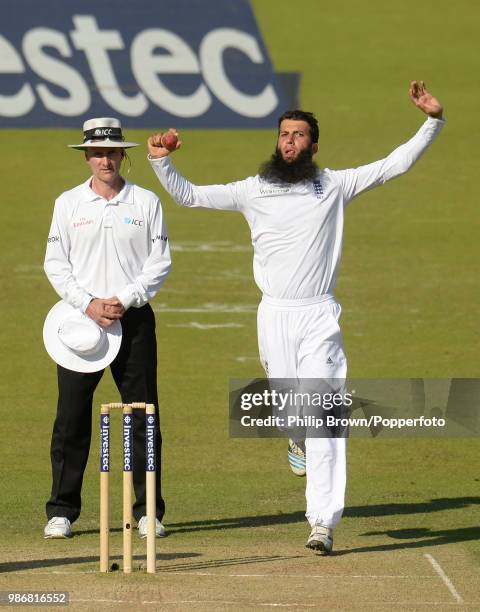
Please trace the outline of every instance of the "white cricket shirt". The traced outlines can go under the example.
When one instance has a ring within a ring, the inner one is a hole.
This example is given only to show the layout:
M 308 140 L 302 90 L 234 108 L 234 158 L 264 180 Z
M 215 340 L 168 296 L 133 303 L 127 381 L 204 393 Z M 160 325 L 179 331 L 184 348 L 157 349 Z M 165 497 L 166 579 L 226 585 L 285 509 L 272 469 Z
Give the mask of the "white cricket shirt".
M 171 268 L 171 260 L 167 232 L 159 199 L 154 193 L 126 181 L 122 191 L 110 202 L 95 193 L 90 186 L 92 178 L 86 182 L 62 194 L 56 201 L 47 246 L 44 268 L 48 278 L 60 297 L 73 306 L 84 311 L 93 297 L 100 298 L 118 297 L 127 310 L 130 306 L 140 307 L 153 298 L 165 280 Z
M 163 186 L 176 202 L 184 206 L 238 211 L 244 215 L 250 227 L 254 256 L 253 266 L 255 281 L 264 295 L 277 299 L 305 299 L 332 293 L 336 282 L 336 274 L 341 254 L 345 205 L 353 198 L 366 191 L 406 172 L 418 159 L 435 138 L 443 126 L 444 121 L 428 117 L 417 133 L 407 142 L 397 148 L 384 159 L 358 168 L 336 171 L 328 169 L 320 170 L 315 180 L 292 184 L 267 182 L 257 176 L 224 185 L 195 186 L 176 171 L 169 156 L 149 161 Z

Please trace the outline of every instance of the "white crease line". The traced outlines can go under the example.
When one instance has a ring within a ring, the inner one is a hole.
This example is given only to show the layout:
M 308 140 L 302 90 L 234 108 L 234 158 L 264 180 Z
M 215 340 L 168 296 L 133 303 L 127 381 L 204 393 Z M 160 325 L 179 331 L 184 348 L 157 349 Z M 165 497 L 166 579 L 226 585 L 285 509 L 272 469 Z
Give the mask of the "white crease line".
M 248 244 L 236 244 L 230 241 L 217 241 L 211 242 L 189 241 L 183 241 L 179 242 L 171 242 L 170 247 L 172 251 L 181 252 L 191 252 L 220 253 L 245 252 L 252 252 L 252 246 Z
M 458 604 L 459 603 L 463 603 L 463 600 L 454 586 L 452 582 L 446 574 L 440 565 L 430 553 L 424 553 L 424 555 L 430 563 L 435 571 L 440 577 Z
M 335 579 L 414 579 L 437 579 L 437 577 L 431 574 L 427 575 L 342 575 L 338 574 L 334 575 L 330 574 L 320 575 L 292 574 L 228 574 L 213 572 L 175 571 L 169 571 L 168 568 L 162 569 L 157 567 L 157 574 L 192 576 L 197 576 L 221 578 L 257 578 L 292 579 L 296 580 L 301 579 L 324 579 L 328 580 Z M 49 575 L 53 574 L 60 575 L 73 575 L 99 573 L 98 570 L 72 571 L 67 571 L 53 570 L 50 572 L 34 571 L 21 571 L 22 574 L 41 575 Z M 123 574 L 121 567 L 119 572 L 110 572 Z
M 274 604 L 264 603 L 255 604 L 258 606 L 268 606 L 272 608 L 296 608 L 297 604 L 296 603 L 292 604 Z M 303 603 L 302 604 L 302 608 L 316 608 L 318 607 L 318 603 L 311 604 Z
M 237 323 L 209 324 L 204 324 L 194 321 L 186 324 L 167 324 L 167 327 L 172 328 L 190 328 L 202 330 L 207 330 L 221 328 L 241 328 L 245 325 Z
M 346 575 L 332 574 L 318 575 L 296 574 L 227 574 L 212 572 L 171 571 L 164 571 L 160 570 L 159 573 L 164 573 L 170 575 L 174 575 L 178 574 L 183 575 L 204 576 L 208 576 L 232 578 L 266 578 L 285 579 L 290 578 L 295 580 L 302 579 L 309 579 L 316 578 L 329 580 L 338 578 L 345 579 L 415 579 L 419 578 L 426 579 L 437 579 L 436 576 L 428 575 L 423 576 L 419 575 Z
M 99 573 L 99 570 L 87 570 L 69 571 L 55 570 L 49 571 L 25 570 L 19 570 L 16 572 L 12 572 L 14 575 L 20 573 L 23 575 L 53 575 L 51 574 L 60 575 L 79 575 Z
M 137 600 L 137 602 L 126 600 L 103 599 L 89 599 L 73 598 L 69 598 L 69 603 L 107 603 L 124 604 L 139 603 Z M 140 602 L 143 603 L 145 602 Z
M 215 604 L 230 605 L 234 605 L 238 606 L 242 602 L 236 601 L 208 600 L 179 600 L 163 601 L 153 600 L 151 601 L 142 601 L 142 604 L 151 605 L 158 605 L 162 604 L 164 605 L 187 604 Z
M 198 276 L 203 281 L 217 281 L 221 282 L 230 281 L 251 281 L 253 277 L 249 275 L 237 276 Z
M 213 604 L 217 603 L 223 604 L 238 605 L 238 601 L 205 600 L 174 600 L 170 601 L 156 600 L 144 600 L 140 601 L 136 600 L 127 600 L 105 599 L 92 599 L 70 598 L 69 603 L 103 603 L 126 604 L 159 605 L 186 604 L 188 603 L 193 604 Z
M 178 294 L 185 295 L 186 293 L 184 290 L 167 287 L 162 286 L 161 290 L 162 294 L 167 293 Z
M 135 600 L 96 599 L 84 599 L 70 598 L 69 603 L 101 603 L 155 605 L 168 605 L 191 604 L 196 605 L 217 604 L 237 606 L 241 605 L 251 605 L 269 607 L 318 607 L 318 602 L 314 603 L 298 602 L 293 603 L 267 602 L 259 602 L 255 601 L 247 602 L 240 600 L 235 601 L 223 600 L 146 600 L 139 601 Z M 453 602 L 431 601 L 403 601 L 399 602 L 385 601 L 376 601 L 372 602 L 361 602 L 362 606 L 405 606 L 436 606 L 457 605 Z M 474 602 L 468 605 L 476 606 L 478 602 Z
M 408 610 L 409 609 L 416 609 L 417 606 L 458 606 L 457 602 L 447 601 L 449 602 L 439 601 L 428 601 L 422 602 L 414 601 L 410 601 L 390 602 L 381 601 L 379 602 L 366 602 L 359 605 L 372 606 L 380 605 L 397 606 L 402 606 L 404 607 L 409 606 Z M 479 602 L 475 602 L 471 603 L 464 603 L 464 606 L 471 607 L 478 607 Z
M 233 314 L 251 314 L 257 312 L 258 305 L 256 304 L 237 305 L 219 304 L 205 304 L 201 306 L 180 308 L 169 307 L 165 304 L 153 304 L 152 308 L 155 313 L 196 313 L 217 314 L 224 313 L 232 315 Z

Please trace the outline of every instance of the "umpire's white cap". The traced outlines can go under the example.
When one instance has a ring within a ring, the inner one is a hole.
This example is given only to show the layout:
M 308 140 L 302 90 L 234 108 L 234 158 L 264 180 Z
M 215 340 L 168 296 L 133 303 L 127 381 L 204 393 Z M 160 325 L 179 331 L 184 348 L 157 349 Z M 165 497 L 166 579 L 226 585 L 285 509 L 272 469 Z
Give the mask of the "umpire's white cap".
M 87 120 L 83 125 L 84 138 L 82 144 L 68 145 L 68 147 L 83 150 L 93 147 L 106 148 L 131 148 L 139 145 L 138 143 L 128 142 L 124 140 L 120 121 L 118 119 L 109 117 L 95 118 Z
M 61 300 L 53 306 L 47 315 L 43 330 L 43 337 L 46 350 L 52 359 L 58 364 L 67 369 L 84 373 L 99 371 L 107 367 L 115 358 L 119 351 L 122 338 L 122 329 L 120 321 L 116 320 L 111 326 L 105 328 L 98 325 L 89 317 L 69 304 Z

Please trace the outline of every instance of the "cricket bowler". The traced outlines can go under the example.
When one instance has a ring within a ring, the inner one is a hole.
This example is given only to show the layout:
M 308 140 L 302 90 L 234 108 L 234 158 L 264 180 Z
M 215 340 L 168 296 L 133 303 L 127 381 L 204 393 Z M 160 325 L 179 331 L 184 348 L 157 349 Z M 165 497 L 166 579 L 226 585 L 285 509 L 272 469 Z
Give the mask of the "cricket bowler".
M 172 162 L 169 154 L 182 146 L 175 129 L 148 138 L 149 159 L 153 169 L 164 188 L 179 205 L 195 208 L 199 207 L 241 212 L 249 223 L 254 254 L 253 268 L 255 281 L 262 293 L 257 322 L 260 359 L 268 377 L 275 379 L 346 379 L 347 364 L 339 321 L 341 309 L 334 296 L 337 270 L 340 262 L 345 210 L 353 198 L 408 171 L 436 138 L 444 124 L 442 104 L 426 89 L 424 82 L 411 81 L 409 91 L 410 100 L 428 117 L 415 135 L 383 159 L 357 168 L 342 170 L 320 169 L 312 159 L 318 151 L 319 128 L 314 114 L 299 110 L 286 111 L 279 119 L 276 147 L 271 159 L 262 164 L 257 175 L 223 185 L 196 186 L 179 174 Z M 291 469 L 298 475 L 306 475 L 306 514 L 311 530 L 306 546 L 323 554 L 331 553 L 333 545 L 333 531 L 343 514 L 346 482 L 346 439 L 342 437 L 308 437 L 304 440 L 290 440 L 288 453 Z

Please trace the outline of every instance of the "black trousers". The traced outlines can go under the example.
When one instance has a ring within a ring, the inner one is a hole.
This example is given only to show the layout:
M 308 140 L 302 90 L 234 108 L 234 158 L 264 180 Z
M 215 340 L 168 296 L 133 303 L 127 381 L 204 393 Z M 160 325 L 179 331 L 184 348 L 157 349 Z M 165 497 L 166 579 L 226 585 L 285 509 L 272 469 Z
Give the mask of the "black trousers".
M 47 517 L 62 516 L 73 522 L 79 517 L 81 509 L 81 489 L 91 443 L 92 427 L 92 402 L 94 392 L 103 375 L 104 370 L 92 373 L 79 373 L 57 366 L 59 396 L 51 443 L 52 487 L 51 496 L 46 505 Z M 164 514 L 165 507 L 161 492 L 161 439 L 156 375 L 157 357 L 154 314 L 149 304 L 139 308 L 130 308 L 122 319 L 122 341 L 119 353 L 110 366 L 112 374 L 123 403 L 142 402 L 155 404 L 157 417 L 156 448 L 157 464 L 156 479 L 157 517 L 160 521 Z M 134 516 L 137 520 L 146 513 L 145 458 L 145 411 L 133 410 L 134 439 L 133 446 L 133 476 L 136 501 L 133 507 Z M 95 415 L 98 426 L 95 431 L 100 433 L 99 409 Z M 99 449 L 99 439 L 94 448 Z

